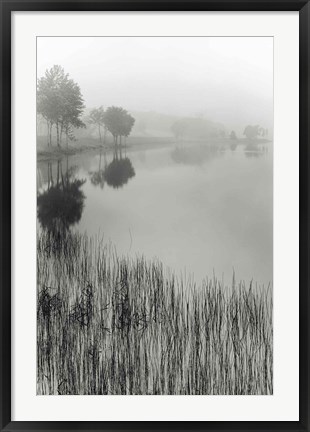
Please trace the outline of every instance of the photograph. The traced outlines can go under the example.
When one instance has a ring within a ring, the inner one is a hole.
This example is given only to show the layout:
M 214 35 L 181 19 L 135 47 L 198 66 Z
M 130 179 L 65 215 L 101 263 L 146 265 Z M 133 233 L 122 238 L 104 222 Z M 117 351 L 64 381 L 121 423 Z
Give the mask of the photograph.
M 36 41 L 36 111 L 32 113 L 36 126 L 36 234 L 36 303 L 36 380 L 36 395 L 144 395 L 273 395 L 273 174 L 274 98 L 274 38 L 265 36 L 73 36 L 37 36 Z

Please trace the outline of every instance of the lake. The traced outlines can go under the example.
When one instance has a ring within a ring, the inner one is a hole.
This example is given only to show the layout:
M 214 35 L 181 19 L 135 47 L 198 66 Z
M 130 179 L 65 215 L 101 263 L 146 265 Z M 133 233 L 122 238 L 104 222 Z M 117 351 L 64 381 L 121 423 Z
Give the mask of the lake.
M 51 217 L 66 220 L 66 228 L 91 235 L 103 235 L 106 241 L 114 245 L 120 255 L 143 255 L 148 259 L 159 258 L 167 268 L 192 278 L 199 283 L 203 278 L 216 276 L 227 284 L 231 283 L 234 271 L 236 280 L 244 280 L 247 284 L 251 280 L 260 285 L 272 283 L 273 265 L 273 168 L 272 145 L 268 144 L 268 148 L 246 149 L 244 145 L 238 145 L 236 149 L 219 150 L 200 144 L 183 143 L 159 148 L 124 149 L 116 155 L 111 151 L 84 152 L 58 161 L 38 162 L 37 171 L 38 196 L 48 190 L 51 185 L 64 184 L 67 192 L 61 198 L 61 204 L 56 193 L 47 194 L 38 207 L 39 220 L 43 226 L 48 226 Z

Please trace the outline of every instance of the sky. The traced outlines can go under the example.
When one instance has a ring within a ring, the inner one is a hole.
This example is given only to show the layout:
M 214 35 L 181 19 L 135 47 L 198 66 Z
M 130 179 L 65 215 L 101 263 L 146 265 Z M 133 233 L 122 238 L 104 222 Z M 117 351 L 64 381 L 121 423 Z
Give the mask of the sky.
M 106 37 L 38 37 L 37 42 L 37 72 L 38 78 L 45 74 L 45 70 L 56 64 L 63 66 L 65 70 L 80 86 L 87 108 L 102 106 L 121 106 L 130 111 L 151 111 L 182 116 L 202 116 L 238 130 L 248 124 L 259 124 L 263 127 L 272 128 L 273 116 L 273 39 L 269 37 Z

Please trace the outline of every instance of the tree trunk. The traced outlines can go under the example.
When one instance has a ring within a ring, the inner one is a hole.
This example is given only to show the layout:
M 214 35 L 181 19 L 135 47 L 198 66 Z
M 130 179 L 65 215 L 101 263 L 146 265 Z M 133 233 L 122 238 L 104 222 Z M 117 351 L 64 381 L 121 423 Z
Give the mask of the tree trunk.
M 60 147 L 59 134 L 59 125 L 57 120 L 56 125 L 57 140 L 57 146 Z
M 47 122 L 47 145 L 49 148 L 50 144 L 50 140 L 49 142 L 50 136 L 50 125 L 48 121 Z
M 51 121 L 50 126 L 50 144 L 52 147 L 52 128 L 53 124 Z
M 60 145 L 62 141 L 63 129 L 63 123 L 61 123 L 60 132 Z
M 68 136 L 69 130 L 67 129 L 69 129 L 67 125 L 66 130 L 66 146 L 68 151 Z
M 98 124 L 99 132 L 100 143 L 102 143 L 101 131 L 100 124 Z

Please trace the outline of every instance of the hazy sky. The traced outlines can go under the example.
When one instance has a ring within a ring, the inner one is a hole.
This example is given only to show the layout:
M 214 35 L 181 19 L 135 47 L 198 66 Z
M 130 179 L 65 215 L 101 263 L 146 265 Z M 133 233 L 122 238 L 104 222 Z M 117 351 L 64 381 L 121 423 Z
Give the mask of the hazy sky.
M 56 64 L 62 65 L 72 78 L 79 83 L 87 107 L 118 105 L 133 111 L 153 111 L 184 116 L 202 114 L 212 120 L 222 122 L 230 127 L 241 127 L 246 124 L 260 124 L 261 126 L 272 127 L 273 114 L 273 39 L 265 37 L 193 37 L 152 38 L 140 37 L 129 38 L 123 37 L 74 38 L 40 37 L 37 43 L 37 57 L 38 77 L 42 76 L 46 69 Z

